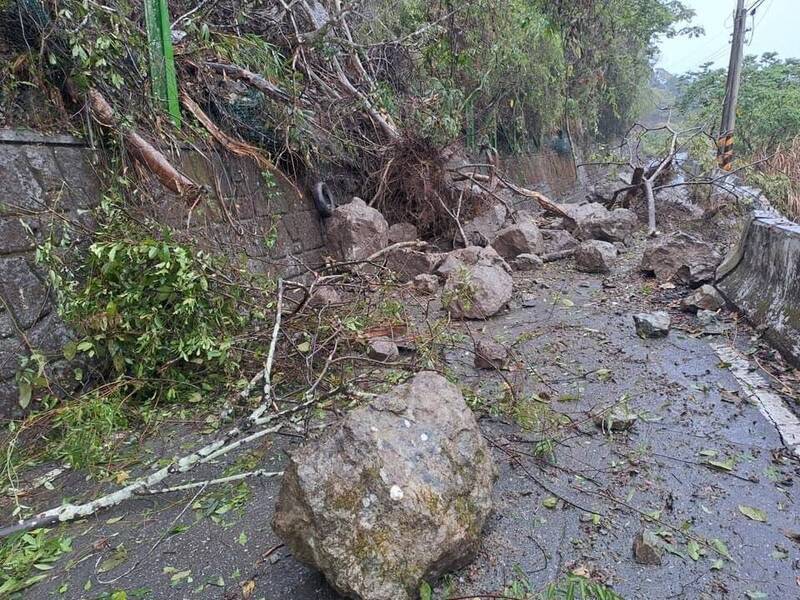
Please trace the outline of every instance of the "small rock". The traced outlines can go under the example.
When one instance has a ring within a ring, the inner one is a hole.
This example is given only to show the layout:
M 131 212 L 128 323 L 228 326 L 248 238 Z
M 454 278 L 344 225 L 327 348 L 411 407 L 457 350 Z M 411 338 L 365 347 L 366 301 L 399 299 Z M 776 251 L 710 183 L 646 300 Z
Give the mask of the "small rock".
M 505 367 L 508 361 L 508 351 L 505 346 L 489 338 L 481 338 L 475 342 L 475 351 L 474 366 L 479 369 L 501 369 Z
M 508 264 L 501 258 L 493 248 L 468 247 L 448 254 L 443 262 L 435 272 L 446 280 L 442 296 L 444 306 L 454 319 L 485 319 L 497 313 L 510 301 L 513 291 L 513 282 Z
M 499 231 L 492 242 L 492 246 L 497 252 L 501 256 L 507 259 L 511 259 L 523 254 L 538 254 L 542 253 L 544 246 L 543 237 L 537 225 L 532 222 L 525 222 L 507 227 Z
M 654 566 L 660 566 L 662 563 L 662 544 L 656 535 L 652 531 L 644 530 L 637 534 L 633 542 L 633 553 L 635 561 L 640 564 Z
M 671 321 L 669 314 L 663 311 L 659 311 L 652 313 L 641 313 L 633 316 L 637 335 L 643 339 L 650 338 L 657 338 L 666 337 L 670 331 Z
M 564 223 L 566 228 L 579 240 L 596 239 L 611 242 L 622 242 L 627 243 L 638 225 L 638 219 L 632 211 L 620 208 L 610 211 L 600 203 L 590 203 L 581 205 L 560 205 L 570 217 Z
M 709 311 L 715 311 L 725 306 L 725 300 L 719 292 L 711 285 L 705 284 L 683 300 L 681 304 L 682 309 L 688 312 L 694 312 L 702 310 Z
M 388 241 L 390 244 L 414 241 L 418 239 L 418 232 L 416 226 L 410 223 L 396 223 L 389 228 L 388 233 Z
M 522 307 L 526 308 L 530 308 L 538 306 L 540 302 L 539 298 L 533 294 L 524 294 L 521 300 Z
M 338 291 L 334 288 L 330 286 L 323 286 L 314 288 L 308 303 L 310 307 L 319 308 L 342 303 L 342 298 Z
M 521 254 L 511 261 L 511 266 L 515 271 L 530 272 L 539 270 L 544 264 L 543 260 L 538 256 L 534 254 Z
M 608 242 L 597 240 L 589 240 L 582 243 L 575 252 L 575 260 L 577 269 L 583 272 L 590 273 L 609 273 L 616 261 L 618 251 L 614 245 Z
M 729 327 L 720 321 L 716 312 L 709 310 L 700 310 L 697 314 L 698 321 L 703 328 L 703 333 L 710 335 L 720 335 L 726 332 Z
M 388 224 L 380 212 L 369 206 L 360 198 L 353 198 L 350 203 L 337 207 L 326 223 L 327 244 L 332 255 L 335 259 L 342 261 L 356 261 L 363 260 L 382 249 L 388 245 Z
M 439 287 L 439 280 L 435 275 L 429 274 L 420 274 L 413 278 L 413 286 L 416 291 L 425 294 L 435 294 Z
M 497 203 L 489 207 L 483 212 L 471 220 L 464 223 L 463 228 L 465 234 L 472 245 L 484 247 L 488 245 L 490 240 L 494 239 L 497 233 L 504 225 L 508 215 L 506 207 L 503 204 Z
M 367 354 L 369 358 L 382 362 L 393 362 L 399 358 L 399 350 L 396 344 L 391 340 L 387 338 L 374 338 L 369 341 L 368 351 Z
M 613 407 L 611 410 L 603 412 L 594 416 L 593 420 L 596 426 L 600 427 L 605 432 L 613 432 L 626 431 L 632 428 L 638 420 L 638 415 L 630 410 L 626 405 L 622 404 Z

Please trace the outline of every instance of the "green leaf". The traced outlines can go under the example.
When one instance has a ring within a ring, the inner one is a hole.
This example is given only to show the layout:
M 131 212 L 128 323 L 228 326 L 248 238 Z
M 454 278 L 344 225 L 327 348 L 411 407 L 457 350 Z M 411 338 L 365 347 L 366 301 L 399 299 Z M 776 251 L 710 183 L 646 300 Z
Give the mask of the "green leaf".
M 711 540 L 711 545 L 719 554 L 723 556 L 729 560 L 733 560 L 725 543 L 722 540 L 714 538 L 716 539 Z
M 690 540 L 687 545 L 687 551 L 690 558 L 695 561 L 699 560 L 700 556 L 700 547 L 698 543 L 694 540 Z
M 550 509 L 554 509 L 556 508 L 558 503 L 558 499 L 554 497 L 548 497 L 542 501 L 542 505 L 546 508 Z
M 248 542 L 248 538 L 247 534 L 243 531 L 239 534 L 237 542 L 242 546 L 246 546 L 247 542 Z
M 729 472 L 733 470 L 735 466 L 735 462 L 732 458 L 724 461 L 709 460 L 705 463 L 715 468 Z
M 764 600 L 768 598 L 767 594 L 760 591 L 745 591 L 745 595 L 748 600 Z
M 19 385 L 19 404 L 22 409 L 28 408 L 32 397 L 32 387 L 30 383 L 24 381 L 20 381 L 18 385 Z
M 191 574 L 191 570 L 184 570 L 175 573 L 171 576 L 170 581 L 173 586 L 179 583 L 184 579 L 188 579 Z
M 127 559 L 127 551 L 124 546 L 120 545 L 115 549 L 110 557 L 101 562 L 100 566 L 97 568 L 98 573 L 104 573 L 112 571 L 124 563 Z
M 420 597 L 420 600 L 432 600 L 432 589 L 430 585 L 424 580 L 420 585 L 419 593 Z
M 750 519 L 755 521 L 762 522 L 767 522 L 767 516 L 765 512 L 760 509 L 744 505 L 739 505 L 738 510 L 744 515 Z
M 724 561 L 722 559 L 718 559 L 713 562 L 711 566 L 711 570 L 720 570 L 722 569 L 724 565 Z

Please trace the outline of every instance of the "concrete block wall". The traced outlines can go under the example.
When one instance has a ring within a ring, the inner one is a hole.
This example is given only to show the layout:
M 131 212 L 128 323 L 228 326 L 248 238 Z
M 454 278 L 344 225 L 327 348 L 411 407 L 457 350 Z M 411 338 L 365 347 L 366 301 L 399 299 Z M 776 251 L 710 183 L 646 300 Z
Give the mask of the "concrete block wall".
M 48 363 L 46 373 L 56 395 L 75 385 L 72 375 L 75 364 L 63 360 L 62 347 L 73 335 L 58 316 L 46 275 L 35 263 L 36 246 L 52 231 L 59 232 L 65 220 L 78 225 L 70 228 L 70 244 L 89 245 L 94 224 L 92 213 L 101 200 L 104 186 L 97 173 L 98 155 L 82 141 L 71 137 L 0 129 L 0 420 L 21 415 L 16 377 L 21 359 L 35 349 L 47 356 Z M 133 210 L 175 228 L 180 236 L 215 254 L 223 254 L 254 272 L 297 276 L 321 263 L 324 247 L 321 223 L 312 202 L 277 173 L 265 173 L 250 159 L 184 149 L 171 156 L 175 164 L 210 193 L 194 206 L 188 206 L 184 200 L 165 192 L 156 182 L 146 186 L 152 198 L 131 201 Z
M 800 225 L 766 212 L 756 212 L 746 226 L 739 242 L 732 250 L 717 272 L 717 286 L 729 302 L 738 308 L 754 326 L 762 328 L 766 337 L 784 356 L 793 365 L 800 366 Z

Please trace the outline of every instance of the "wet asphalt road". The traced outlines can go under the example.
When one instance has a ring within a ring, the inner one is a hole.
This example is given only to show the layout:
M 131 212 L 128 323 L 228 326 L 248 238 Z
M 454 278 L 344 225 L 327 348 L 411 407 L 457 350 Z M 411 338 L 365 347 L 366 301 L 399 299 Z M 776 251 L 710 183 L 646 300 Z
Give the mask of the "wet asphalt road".
M 451 577 L 450 596 L 498 594 L 515 581 L 527 580 L 534 590 L 566 573 L 576 571 L 606 583 L 626 599 L 800 598 L 800 545 L 786 537 L 785 532 L 800 532 L 800 465 L 786 456 L 776 431 L 742 393 L 737 382 L 704 339 L 676 330 L 663 340 L 639 340 L 634 332 L 630 313 L 648 306 L 652 284 L 640 279 L 634 268 L 635 251 L 630 250 L 618 273 L 604 286 L 602 277 L 573 273 L 567 263 L 550 263 L 543 271 L 519 280 L 511 309 L 485 324 L 469 325 L 513 346 L 517 367 L 505 376 L 517 392 L 520 425 L 497 409 L 504 395 L 502 377 L 473 370 L 469 353 L 451 352 L 447 361 L 464 388 L 476 392 L 483 408 L 482 427 L 492 445 L 501 474 L 496 489 L 496 513 L 487 526 L 481 550 L 471 566 Z M 51 579 L 29 590 L 25 598 L 96 598 L 115 590 L 126 590 L 128 596 L 160 599 L 241 598 L 243 585 L 252 599 L 331 600 L 337 598 L 318 574 L 295 562 L 272 532 L 269 525 L 279 480 L 254 481 L 252 495 L 240 509 L 195 522 L 195 510 L 185 510 L 193 495 L 140 499 L 69 527 L 75 551 L 59 563 Z M 671 545 L 660 566 L 643 566 L 632 561 L 631 540 L 645 527 Z M 590 414 L 623 402 L 639 417 L 629 432 L 606 434 L 593 424 Z M 294 438 L 280 437 L 266 451 L 265 467 L 279 469 Z M 127 559 L 117 568 L 98 574 L 104 562 L 122 545 Z M 77 476 L 70 476 L 51 498 L 87 488 Z M 766 513 L 766 522 L 751 521 L 738 507 L 754 507 Z M 713 548 L 713 540 L 723 541 L 731 556 L 723 559 Z M 165 532 L 179 525 L 191 526 L 184 532 L 165 537 Z M 699 556 L 688 549 L 691 540 L 699 545 Z M 172 436 L 163 442 L 173 447 L 181 436 Z M 731 470 L 711 467 L 709 461 L 721 463 Z

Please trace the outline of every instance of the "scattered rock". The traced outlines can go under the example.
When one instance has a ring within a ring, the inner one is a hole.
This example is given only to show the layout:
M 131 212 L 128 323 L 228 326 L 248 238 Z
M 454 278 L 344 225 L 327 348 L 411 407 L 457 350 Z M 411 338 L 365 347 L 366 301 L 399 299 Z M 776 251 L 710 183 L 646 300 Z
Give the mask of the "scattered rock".
M 663 311 L 659 311 L 652 313 L 640 313 L 633 316 L 637 335 L 643 339 L 650 338 L 657 338 L 666 337 L 670 331 L 671 321 L 669 314 Z
M 436 272 L 446 278 L 442 296 L 443 304 L 453 318 L 460 319 L 485 319 L 495 314 L 510 301 L 513 291 L 513 282 L 508 264 L 491 248 L 470 247 L 449 253 Z
M 565 227 L 579 240 L 597 239 L 609 242 L 620 242 L 627 243 L 638 225 L 638 219 L 632 211 L 621 208 L 610 211 L 600 203 L 590 203 L 581 205 L 560 205 L 570 217 L 564 220 Z
M 429 274 L 420 274 L 413 278 L 413 286 L 416 291 L 425 294 L 434 294 L 438 291 L 439 281 L 435 275 Z
M 480 338 L 475 343 L 475 351 L 474 366 L 479 369 L 502 369 L 507 365 L 508 359 L 508 351 L 505 346 L 489 338 Z
M 720 335 L 726 332 L 729 328 L 728 326 L 720 321 L 716 312 L 711 310 L 698 310 L 697 317 L 699 323 L 703 329 L 703 333 L 710 335 Z
M 485 247 L 471 246 L 466 248 L 455 250 L 450 252 L 445 255 L 443 260 L 435 271 L 444 281 L 454 272 L 464 266 L 472 266 L 479 265 L 494 266 L 502 269 L 509 273 L 512 271 L 504 259 L 491 247 Z
M 538 270 L 543 266 L 544 262 L 540 257 L 534 254 L 520 254 L 511 261 L 511 266 L 515 271 L 530 272 Z
M 356 261 L 363 260 L 384 248 L 388 245 L 388 224 L 380 212 L 366 205 L 364 201 L 359 198 L 354 198 L 350 203 L 337 207 L 330 218 L 326 222 L 327 240 L 328 248 L 335 259 L 342 261 Z
M 509 226 L 499 231 L 492 242 L 492 247 L 497 251 L 499 255 L 507 259 L 514 258 L 522 254 L 540 254 L 544 248 L 544 244 L 543 237 L 537 225 L 531 221 Z
M 367 354 L 369 358 L 382 362 L 395 362 L 399 357 L 399 350 L 396 344 L 390 338 L 374 338 L 369 341 L 368 350 Z
M 722 258 L 712 245 L 684 232 L 677 232 L 651 240 L 645 249 L 640 269 L 645 272 L 653 273 L 659 281 L 664 281 L 676 278 L 685 284 L 694 285 L 713 280 L 717 268 Z
M 388 240 L 389 244 L 413 241 L 418 240 L 418 232 L 416 226 L 410 223 L 397 223 L 389 227 L 388 234 Z
M 643 530 L 635 536 L 633 543 L 633 553 L 635 561 L 640 564 L 654 566 L 660 566 L 662 563 L 662 545 L 655 533 L 647 530 Z
M 491 493 L 496 474 L 490 452 L 475 419 L 457 387 L 436 373 L 422 372 L 412 380 L 347 415 L 340 424 L 291 454 L 285 472 L 272 526 L 296 558 L 319 570 L 341 595 L 368 600 L 411 600 L 418 597 L 421 580 L 433 581 L 443 573 L 464 567 L 472 560 L 480 544 L 481 531 L 492 507 Z
M 616 247 L 612 244 L 608 242 L 597 240 L 589 240 L 582 243 L 575 252 L 575 260 L 577 269 L 583 272 L 590 273 L 609 273 L 616 261 L 618 252 Z
M 600 427 L 605 432 L 613 432 L 626 431 L 632 428 L 638 420 L 638 415 L 630 410 L 625 404 L 619 404 L 608 410 L 594 416 L 593 420 L 596 426 Z
M 552 254 L 574 249 L 579 245 L 578 240 L 567 231 L 560 229 L 546 229 L 541 231 L 544 241 L 544 250 L 546 254 Z
M 398 280 L 403 283 L 413 280 L 417 275 L 424 274 L 432 274 L 444 259 L 444 255 L 440 253 L 429 253 L 411 248 L 399 248 L 389 251 L 386 255 L 386 266 L 396 274 Z
M 508 214 L 506 207 L 498 202 L 490 206 L 487 210 L 470 220 L 464 223 L 462 227 L 470 243 L 474 246 L 487 246 L 491 240 L 495 238 L 498 231 L 503 228 Z
M 342 303 L 342 299 L 340 294 L 334 287 L 328 286 L 315 287 L 307 304 L 312 307 L 318 308 Z
M 725 300 L 719 292 L 712 285 L 706 284 L 696 290 L 682 301 L 681 305 L 682 309 L 688 312 L 695 312 L 701 310 L 715 311 L 725 306 Z

